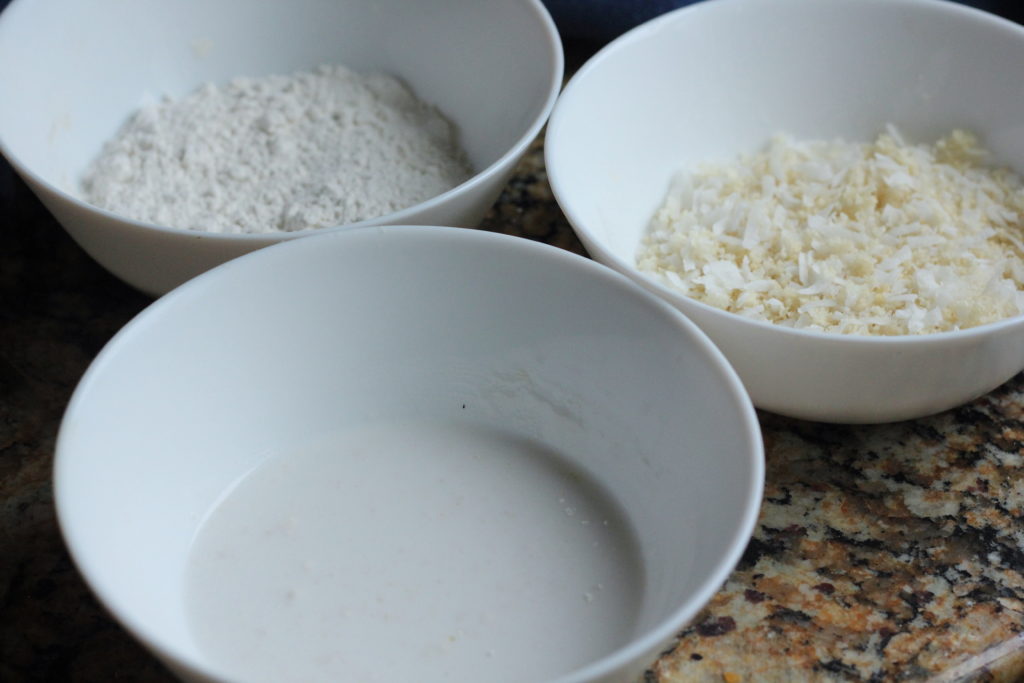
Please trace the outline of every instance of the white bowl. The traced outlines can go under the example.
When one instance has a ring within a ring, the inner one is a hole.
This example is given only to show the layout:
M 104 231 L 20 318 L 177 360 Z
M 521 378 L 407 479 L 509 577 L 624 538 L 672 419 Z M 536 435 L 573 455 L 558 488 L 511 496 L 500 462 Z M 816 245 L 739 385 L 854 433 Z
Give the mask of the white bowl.
M 762 148 L 772 134 L 783 130 L 799 138 L 871 140 L 890 122 L 912 139 L 931 141 L 960 126 L 975 130 L 1002 161 L 1024 171 L 1024 91 L 1018 74 L 1024 61 L 1024 28 L 958 4 L 924 0 L 718 0 L 675 11 L 633 30 L 599 52 L 574 76 L 557 103 L 546 134 L 546 163 L 554 195 L 591 256 L 625 274 L 679 308 L 709 335 L 733 364 L 758 408 L 807 419 L 843 422 L 883 422 L 917 417 L 956 406 L 991 390 L 1024 368 L 1024 316 L 963 331 L 911 337 L 839 336 L 789 329 L 741 317 L 687 298 L 636 270 L 634 253 L 675 172 L 706 159 L 721 159 Z
M 562 82 L 563 61 L 559 37 L 540 0 L 506 0 L 481 4 L 475 0 L 331 0 L 183 0 L 140 0 L 128 3 L 118 0 L 14 0 L 0 16 L 0 150 L 72 237 L 105 268 L 124 281 L 148 293 L 161 294 L 206 269 L 263 246 L 310 233 L 221 235 L 169 228 L 126 219 L 82 202 L 78 190 L 79 177 L 104 144 L 145 100 L 163 95 L 182 96 L 205 82 L 222 82 L 237 76 L 285 74 L 327 63 L 341 63 L 358 71 L 382 70 L 403 78 L 421 98 L 437 106 L 457 126 L 476 175 L 454 189 L 396 213 L 352 224 L 437 224 L 474 227 L 499 194 L 517 162 L 545 122 Z
M 331 523 L 337 542 L 323 547 L 359 558 L 384 556 L 343 590 L 342 600 L 377 594 L 390 612 L 368 616 L 366 604 L 330 633 L 355 631 L 355 648 L 378 661 L 381 680 L 453 680 L 621 681 L 640 673 L 718 589 L 742 553 L 756 520 L 763 481 L 763 454 L 756 415 L 730 365 L 700 331 L 673 308 L 607 268 L 554 247 L 482 231 L 418 226 L 367 228 L 295 240 L 242 258 L 202 275 L 154 303 L 107 344 L 77 388 L 61 425 L 55 463 L 55 498 L 62 530 L 77 567 L 108 610 L 183 679 L 204 681 L 246 678 L 201 650 L 189 621 L 184 584 L 190 550 L 205 519 L 245 474 L 275 455 L 292 456 L 325 439 L 377 425 L 396 425 L 390 435 L 418 434 L 419 457 L 395 469 L 388 448 L 363 461 L 334 442 L 349 488 L 330 499 L 371 501 Z M 434 438 L 437 425 L 476 436 L 481 456 L 557 453 L 563 474 L 528 484 L 510 463 L 504 472 L 473 480 L 474 460 L 454 468 Z M 593 516 L 550 485 L 558 477 L 611 498 L 608 517 Z M 563 560 L 582 560 L 579 542 L 588 531 L 621 533 L 619 548 L 581 546 L 591 556 L 580 572 L 565 570 Z M 241 606 L 217 608 L 226 615 L 262 602 L 243 593 Z M 377 633 L 386 620 L 403 623 L 407 631 Z M 595 565 L 610 570 L 613 580 L 588 578 Z M 267 494 L 252 510 L 272 509 L 275 495 Z M 240 613 L 238 630 L 258 622 Z

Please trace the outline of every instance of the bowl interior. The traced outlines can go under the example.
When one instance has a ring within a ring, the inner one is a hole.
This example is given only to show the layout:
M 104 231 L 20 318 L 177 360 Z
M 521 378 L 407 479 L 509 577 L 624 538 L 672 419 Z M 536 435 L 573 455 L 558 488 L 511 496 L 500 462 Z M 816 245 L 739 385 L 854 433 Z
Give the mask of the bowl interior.
M 52 0 L 42 3 L 15 0 L 0 17 L 0 149 L 38 178 L 76 196 L 80 173 L 133 110 L 164 95 L 181 96 L 204 82 L 221 82 L 234 77 L 289 73 L 327 63 L 341 63 L 358 70 L 382 70 L 402 77 L 421 98 L 434 104 L 459 126 L 462 144 L 477 172 L 501 158 L 535 123 L 549 99 L 557 63 L 555 33 L 537 0 L 494 3 L 454 0 L 409 3 L 402 0 L 299 0 L 282 4 L 273 0 L 186 0 L 182 2 L 101 0 L 84 4 L 75 0 Z
M 557 199 L 594 256 L 624 270 L 632 269 L 638 241 L 677 171 L 704 160 L 722 160 L 761 148 L 773 133 L 786 132 L 798 138 L 873 139 L 887 123 L 895 124 L 911 142 L 930 142 L 958 127 L 974 130 L 1001 162 L 1024 170 L 1024 83 L 1016 76 L 1024 57 L 1024 28 L 958 4 L 925 0 L 839 0 L 825 3 L 812 0 L 720 0 L 685 8 L 648 23 L 614 42 L 579 71 L 561 97 L 549 123 L 546 148 L 548 169 Z
M 284 243 L 224 265 L 162 298 L 117 336 L 89 370 L 68 408 L 59 439 L 55 475 L 56 498 L 63 531 L 76 562 L 102 601 L 148 645 L 174 664 L 202 670 L 205 662 L 188 626 L 183 597 L 187 557 L 199 526 L 231 485 L 270 455 L 341 428 L 386 420 L 430 420 L 498 432 L 543 445 L 594 480 L 622 509 L 637 545 L 641 596 L 628 631 L 607 653 L 605 668 L 665 641 L 710 598 L 740 555 L 756 517 L 762 480 L 760 436 L 752 409 L 730 367 L 696 328 L 666 305 L 610 271 L 571 254 L 522 240 L 474 231 L 416 227 L 359 229 Z

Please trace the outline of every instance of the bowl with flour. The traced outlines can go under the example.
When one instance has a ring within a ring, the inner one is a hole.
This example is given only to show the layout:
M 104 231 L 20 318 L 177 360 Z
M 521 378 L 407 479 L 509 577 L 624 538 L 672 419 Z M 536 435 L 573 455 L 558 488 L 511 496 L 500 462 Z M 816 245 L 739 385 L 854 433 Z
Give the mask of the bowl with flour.
M 958 406 L 998 386 L 1024 367 L 1024 139 L 1019 132 L 1024 90 L 1009 74 L 1024 60 L 1024 27 L 959 4 L 912 0 L 777 0 L 719 0 L 684 8 L 654 20 L 614 41 L 577 72 L 559 99 L 546 133 L 546 163 L 554 195 L 591 255 L 674 304 L 707 332 L 736 368 L 757 406 L 804 419 L 843 422 L 883 422 L 917 417 Z
M 111 613 L 183 679 L 191 681 L 452 681 L 612 683 L 636 679 L 721 585 L 741 555 L 757 517 L 763 481 L 763 453 L 756 415 L 734 372 L 708 339 L 676 310 L 610 269 L 555 247 L 489 232 L 425 226 L 377 226 L 310 236 L 255 252 L 201 275 L 153 303 L 100 353 L 74 394 L 60 428 L 54 472 L 56 507 L 68 547 L 85 579 Z
M 146 1 L 130 4 L 104 0 L 86 6 L 73 0 L 13 1 L 0 15 L 0 150 L 78 244 L 117 278 L 157 296 L 208 268 L 261 247 L 319 231 L 388 223 L 475 226 L 500 192 L 513 167 L 545 122 L 561 84 L 563 61 L 557 31 L 539 0 L 479 4 L 471 0 L 298 2 Z

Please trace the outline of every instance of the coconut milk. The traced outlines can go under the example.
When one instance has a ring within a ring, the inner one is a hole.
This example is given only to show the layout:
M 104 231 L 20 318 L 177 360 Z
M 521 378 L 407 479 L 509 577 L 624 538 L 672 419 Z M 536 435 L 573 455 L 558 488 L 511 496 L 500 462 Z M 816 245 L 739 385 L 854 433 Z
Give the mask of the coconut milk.
M 195 639 L 210 661 L 239 681 L 541 681 L 557 677 L 613 651 L 630 639 L 643 587 L 639 556 L 628 522 L 612 500 L 587 476 L 538 444 L 481 428 L 435 423 L 389 423 L 352 429 L 267 461 L 242 479 L 213 511 L 194 542 L 187 574 L 187 611 Z

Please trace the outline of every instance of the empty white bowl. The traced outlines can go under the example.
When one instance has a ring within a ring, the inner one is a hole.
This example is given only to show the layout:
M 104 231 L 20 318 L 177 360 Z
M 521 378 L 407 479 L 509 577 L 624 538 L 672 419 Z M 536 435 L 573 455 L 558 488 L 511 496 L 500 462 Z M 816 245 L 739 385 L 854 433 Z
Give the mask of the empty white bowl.
M 480 3 L 475 0 L 433 0 L 411 3 L 400 0 L 299 0 L 283 3 L 272 0 L 142 0 L 138 1 L 14 0 L 0 16 L 0 150 L 72 237 L 105 268 L 124 281 L 148 293 L 161 294 L 202 271 L 246 252 L 309 233 L 222 235 L 169 228 L 127 219 L 82 202 L 78 190 L 81 173 L 136 108 L 162 95 L 182 96 L 205 82 L 223 82 L 237 76 L 285 74 L 338 62 L 358 71 L 382 70 L 404 79 L 420 98 L 437 106 L 459 129 L 460 141 L 477 173 L 454 189 L 407 209 L 351 225 L 412 223 L 475 226 L 502 189 L 516 162 L 544 124 L 561 84 L 563 64 L 561 44 L 553 24 L 539 0 Z
M 382 680 L 621 681 L 642 671 L 721 585 L 746 545 L 758 512 L 763 478 L 763 455 L 756 415 L 733 370 L 703 334 L 673 308 L 605 267 L 553 247 L 483 231 L 416 226 L 367 228 L 319 235 L 264 249 L 204 274 L 157 301 L 121 331 L 96 358 L 70 402 L 59 433 L 54 477 L 59 520 L 70 552 L 86 580 L 110 612 L 173 670 L 189 681 L 253 680 L 238 664 L 269 654 L 263 678 L 308 680 L 289 668 L 319 660 L 315 641 L 327 634 L 329 652 L 377 662 L 367 676 Z M 271 635 L 248 655 L 217 657 L 197 626 L 190 554 L 200 552 L 217 504 L 243 491 L 256 492 L 231 540 L 256 534 L 249 551 L 325 524 L 311 557 L 271 546 L 261 559 L 236 565 L 225 586 L 197 593 L 217 618 L 237 619 L 221 634 L 261 627 Z M 259 519 L 280 506 L 290 474 L 258 474 L 326 449 L 329 457 L 313 469 L 281 518 L 258 527 Z M 311 579 L 250 592 L 251 570 L 316 572 L 330 565 L 335 595 L 321 596 Z M 279 619 L 249 612 L 292 601 L 300 607 Z M 305 637 L 281 654 L 282 638 L 300 631 Z M 305 517 L 310 500 L 328 511 Z M 366 680 L 354 669 L 333 679 Z M 379 448 L 360 447 L 368 432 Z M 253 471 L 268 490 L 250 486 Z M 313 626 L 326 608 L 332 620 Z
M 590 254 L 678 307 L 707 333 L 733 364 L 758 408 L 807 419 L 844 422 L 881 422 L 912 418 L 954 407 L 991 390 L 1024 368 L 1024 316 L 962 331 L 911 337 L 840 336 L 796 330 L 744 318 L 687 298 L 635 269 L 635 254 L 642 235 L 665 196 L 674 173 L 708 159 L 720 160 L 761 149 L 772 135 L 783 130 L 797 138 L 871 140 L 890 122 L 911 140 L 931 142 L 960 126 L 977 132 L 1000 160 L 1024 172 L 1024 88 L 1018 75 L 1024 56 L 1024 28 L 968 7 L 930 0 L 717 0 L 682 9 L 646 23 L 610 44 L 580 69 L 560 97 L 546 133 L 546 163 L 554 195 Z

